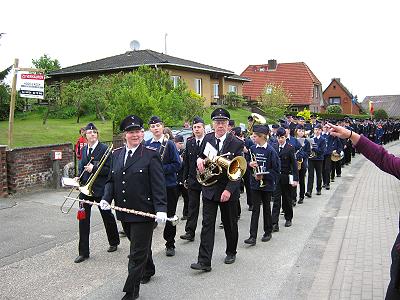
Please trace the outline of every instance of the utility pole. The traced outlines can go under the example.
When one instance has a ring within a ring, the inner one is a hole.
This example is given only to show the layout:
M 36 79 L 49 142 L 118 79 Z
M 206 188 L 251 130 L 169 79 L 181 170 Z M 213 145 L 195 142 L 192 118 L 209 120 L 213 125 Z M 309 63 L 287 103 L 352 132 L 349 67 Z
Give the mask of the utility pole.
M 17 57 L 14 61 L 13 70 L 12 88 L 11 93 L 10 109 L 9 118 L 8 142 L 8 146 L 11 150 L 12 147 L 13 141 L 13 136 L 14 116 L 16 97 L 16 89 L 17 75 L 17 71 L 19 60 Z
M 167 54 L 167 33 L 165 33 L 165 54 Z

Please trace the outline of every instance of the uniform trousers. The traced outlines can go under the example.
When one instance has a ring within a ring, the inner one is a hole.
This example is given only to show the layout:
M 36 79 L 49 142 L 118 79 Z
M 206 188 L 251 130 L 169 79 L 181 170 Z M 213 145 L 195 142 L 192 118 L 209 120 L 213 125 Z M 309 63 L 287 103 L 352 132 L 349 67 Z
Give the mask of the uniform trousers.
M 282 207 L 284 214 L 285 220 L 292 220 L 293 216 L 292 196 L 294 187 L 289 184 L 289 175 L 281 174 L 274 193 L 273 194 L 272 222 L 272 224 L 278 224 L 279 222 L 280 209 Z
M 177 188 L 178 187 L 174 186 L 172 187 L 168 187 L 166 188 L 167 192 L 167 217 L 173 217 L 176 213 L 177 204 L 178 200 Z M 166 222 L 165 227 L 163 232 L 163 236 L 166 241 L 165 245 L 167 249 L 168 248 L 175 248 L 175 246 L 176 226 L 173 226 L 171 222 Z
M 244 184 L 246 192 L 247 199 L 247 203 L 248 207 L 249 207 L 253 206 L 252 195 L 252 191 L 250 187 L 250 181 L 252 174 L 250 171 L 246 171 L 243 177 Z
M 333 161 L 332 160 L 331 171 L 331 179 L 334 179 L 336 175 L 341 175 L 341 172 L 342 160 L 340 160 L 335 162 Z
M 125 292 L 132 292 L 134 295 L 139 293 L 140 280 L 144 277 L 149 277 L 155 274 L 155 267 L 152 258 L 151 247 L 153 231 L 154 221 L 149 222 L 122 222 L 123 228 L 130 242 L 130 250 L 128 266 L 128 275 L 123 290 Z
M 79 255 L 86 257 L 89 257 L 89 245 L 90 225 L 91 211 L 92 205 L 84 203 L 83 206 L 85 210 L 86 217 L 82 220 L 79 220 Z M 117 246 L 120 242 L 116 221 L 114 216 L 111 210 L 103 210 L 98 206 L 105 227 L 109 245 L 113 246 Z M 93 201 L 99 203 L 102 197 L 96 197 L 86 196 L 86 195 L 82 198 L 82 193 L 79 198 L 83 199 Z
M 322 187 L 322 175 L 323 161 L 321 160 L 311 160 L 311 158 L 308 162 L 308 175 L 307 188 L 307 192 L 311 194 L 313 189 L 314 181 L 314 170 L 316 174 L 316 179 L 317 183 L 316 188 L 317 192 L 321 191 Z
M 226 242 L 226 255 L 236 255 L 238 237 L 237 214 L 237 203 L 234 199 L 238 197 L 232 198 L 226 202 L 219 202 L 207 199 L 203 197 L 203 216 L 200 247 L 199 246 L 198 262 L 208 266 L 211 266 L 212 255 L 214 246 L 215 234 L 215 226 L 218 207 L 220 207 L 222 222 L 224 226 L 224 230 Z M 218 199 L 219 201 L 220 194 L 217 195 Z
M 188 207 L 188 218 L 185 227 L 185 232 L 189 234 L 194 237 L 197 226 L 199 212 L 200 202 L 200 198 L 201 190 L 197 190 L 189 188 L 188 191 L 188 196 L 189 200 Z
M 250 230 L 250 236 L 256 238 L 257 238 L 258 227 L 261 203 L 263 207 L 263 224 L 264 234 L 272 234 L 272 223 L 271 208 L 270 201 L 271 203 L 272 192 L 263 191 L 259 190 L 252 190 L 253 194 L 253 207 L 251 219 Z
M 330 155 L 326 155 L 324 156 L 323 167 L 323 183 L 325 186 L 329 186 L 330 184 L 330 177 L 332 165 L 332 163 Z
M 304 199 L 305 189 L 305 177 L 307 172 L 307 168 L 302 166 L 302 167 L 299 171 L 299 187 L 300 185 L 299 192 L 299 197 L 300 199 Z

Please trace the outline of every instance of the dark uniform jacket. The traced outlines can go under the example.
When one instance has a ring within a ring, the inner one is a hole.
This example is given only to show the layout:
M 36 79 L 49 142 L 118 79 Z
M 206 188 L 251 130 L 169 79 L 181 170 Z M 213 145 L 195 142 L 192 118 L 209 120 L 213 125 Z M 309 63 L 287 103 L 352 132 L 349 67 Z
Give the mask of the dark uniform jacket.
M 311 153 L 311 148 L 310 143 L 306 138 L 302 138 L 303 140 L 303 142 L 301 143 L 299 142 L 300 138 L 297 138 L 297 141 L 298 139 L 300 146 L 303 143 L 303 146 L 295 152 L 295 157 L 297 161 L 302 161 L 301 168 L 302 170 L 307 169 L 308 165 L 308 159 Z
M 84 146 L 81 153 L 83 158 L 79 162 L 79 175 L 81 175 L 84 170 L 84 166 L 86 166 L 89 162 L 92 156 L 94 158 L 91 162 L 94 166 L 92 172 L 93 173 L 89 173 L 85 171 L 81 178 L 80 182 L 81 186 L 86 184 L 91 174 L 93 174 L 97 171 L 99 163 L 104 154 L 108 147 L 107 145 L 99 142 L 90 157 L 88 157 L 88 145 Z M 111 158 L 110 155 L 104 164 L 92 186 L 92 193 L 94 197 L 101 198 L 104 192 L 104 187 L 106 183 L 110 169 Z
M 326 141 L 321 134 L 319 138 L 315 137 L 313 138 L 314 142 L 314 148 L 313 145 L 311 151 L 315 152 L 316 156 L 312 158 L 309 159 L 312 160 L 324 160 L 324 155 L 326 147 Z
M 165 178 L 166 186 L 169 187 L 173 187 L 177 186 L 177 173 L 181 167 L 181 163 L 178 150 L 172 140 L 168 140 L 165 144 L 165 150 L 161 150 L 162 143 L 158 142 L 152 142 L 152 139 L 145 142 L 145 146 L 148 146 L 154 148 L 163 156 L 162 161 Z
M 258 165 L 265 167 L 265 171 L 269 173 L 264 175 L 263 176 L 263 181 L 264 187 L 260 187 L 260 181 L 256 180 L 254 176 L 254 169 L 249 166 L 247 172 L 252 172 L 250 184 L 252 190 L 260 190 L 264 191 L 273 192 L 279 179 L 280 169 L 280 162 L 278 154 L 275 150 L 270 144 L 266 148 L 254 145 L 250 149 L 251 153 L 255 155 Z
M 146 148 L 143 144 L 140 144 L 130 159 L 128 156 L 124 167 L 124 161 L 126 149 L 125 146 L 114 151 L 112 158 L 111 171 L 105 189 L 103 199 L 110 203 L 114 199 L 115 205 L 124 208 L 133 209 L 154 214 L 157 212 L 167 212 L 166 201 L 166 188 L 162 165 L 159 153 L 157 151 Z M 116 211 L 117 219 L 124 222 L 154 222 L 154 219 L 118 211 Z
M 187 139 L 185 151 L 185 158 L 183 163 L 184 165 L 183 175 L 183 179 L 187 182 L 189 188 L 195 190 L 201 190 L 202 186 L 197 180 L 197 159 L 199 155 L 202 144 L 198 147 L 196 143 L 196 138 L 192 137 Z
M 336 151 L 336 152 L 340 154 L 341 151 L 343 151 L 343 147 L 341 142 L 339 138 L 329 134 L 325 134 L 324 137 L 326 141 L 326 146 L 324 155 L 326 156 L 328 155 L 330 156 L 335 149 Z
M 294 147 L 287 142 L 286 141 L 284 148 L 278 154 L 280 159 L 281 167 L 281 175 L 280 179 L 283 184 L 289 184 L 289 176 L 287 175 L 293 175 L 293 180 L 298 182 L 299 178 L 298 173 L 297 162 L 295 158 L 295 152 Z
M 203 197 L 207 199 L 216 201 L 220 202 L 220 196 L 224 190 L 228 190 L 231 194 L 230 200 L 235 199 L 239 199 L 240 184 L 241 182 L 240 180 L 234 181 L 229 180 L 227 174 L 227 170 L 223 168 L 223 172 L 219 177 L 217 182 L 210 186 L 202 186 L 202 191 Z M 244 142 L 236 137 L 231 133 L 227 133 L 222 147 L 220 153 L 220 155 L 230 152 L 230 155 L 224 156 L 231 161 L 234 157 L 243 155 Z M 205 158 L 203 152 L 207 142 L 211 144 L 216 149 L 216 140 L 215 135 L 212 131 L 204 137 L 202 145 L 200 151 L 200 157 Z

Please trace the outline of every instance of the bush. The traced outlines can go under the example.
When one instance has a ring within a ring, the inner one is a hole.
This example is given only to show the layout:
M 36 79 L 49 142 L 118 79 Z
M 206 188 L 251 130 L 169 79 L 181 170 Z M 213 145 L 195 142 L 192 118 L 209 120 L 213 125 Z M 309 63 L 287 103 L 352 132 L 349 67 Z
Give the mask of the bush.
M 354 119 L 368 119 L 371 117 L 368 115 L 354 115 L 348 114 L 330 113 L 315 113 L 319 119 L 336 119 L 334 120 L 342 119 L 346 118 L 346 117 Z
M 225 104 L 226 104 L 228 108 L 239 108 L 243 106 L 245 102 L 245 99 L 241 96 L 233 92 L 229 92 L 225 97 Z
M 376 109 L 378 110 L 374 111 L 374 118 L 378 120 L 383 120 L 388 119 L 388 115 L 386 111 L 383 109 Z
M 55 111 L 53 111 L 49 113 L 49 117 L 55 119 L 68 119 L 72 118 L 77 115 L 77 108 L 74 106 L 68 106 L 70 107 L 65 107 Z
M 343 111 L 341 106 L 339 105 L 329 105 L 327 108 L 327 113 L 341 114 Z

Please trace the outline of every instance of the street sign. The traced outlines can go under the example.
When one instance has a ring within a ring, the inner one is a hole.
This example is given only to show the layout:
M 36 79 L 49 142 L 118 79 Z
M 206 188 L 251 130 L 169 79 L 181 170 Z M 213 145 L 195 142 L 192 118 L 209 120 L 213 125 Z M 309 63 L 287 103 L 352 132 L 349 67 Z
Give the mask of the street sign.
M 19 88 L 20 97 L 29 98 L 43 99 L 44 97 L 44 81 L 45 77 L 44 74 L 40 74 L 24 73 L 18 72 L 18 76 L 17 85 Z

